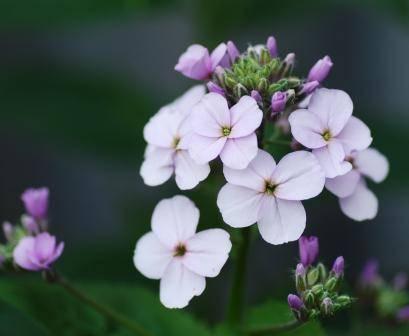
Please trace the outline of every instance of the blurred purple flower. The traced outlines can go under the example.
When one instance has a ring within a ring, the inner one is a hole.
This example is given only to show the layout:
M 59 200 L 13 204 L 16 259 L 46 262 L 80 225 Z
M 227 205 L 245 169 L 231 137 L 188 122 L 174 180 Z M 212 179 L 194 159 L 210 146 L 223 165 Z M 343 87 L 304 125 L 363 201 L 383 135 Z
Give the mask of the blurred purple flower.
M 404 322 L 408 322 L 409 320 L 409 306 L 405 306 L 398 311 L 396 316 L 399 321 Z
M 211 81 L 209 81 L 206 85 L 209 92 L 213 92 L 219 94 L 223 96 L 225 96 L 225 93 L 223 89 L 218 85 Z
M 21 198 L 24 204 L 27 213 L 36 219 L 46 219 L 48 210 L 49 189 L 44 187 L 36 189 L 32 188 L 28 189 L 22 194 Z
M 12 224 L 6 221 L 7 222 L 3 222 L 2 226 L 3 232 L 5 237 L 8 241 L 12 239 L 13 234 L 14 230 Z
M 402 272 L 401 272 L 397 274 L 396 275 L 393 280 L 393 288 L 398 291 L 404 290 L 407 286 L 408 282 L 408 276 L 406 273 Z
M 229 57 L 230 63 L 232 64 L 240 55 L 240 53 L 238 49 L 235 44 L 231 41 L 228 41 L 227 44 L 227 53 Z
M 287 299 L 289 306 L 292 310 L 299 311 L 303 306 L 304 305 L 302 300 L 298 296 L 293 294 L 289 294 Z
M 276 58 L 278 54 L 277 47 L 276 38 L 275 40 L 274 36 L 269 36 L 267 40 L 266 46 L 270 53 L 271 57 Z
M 39 227 L 36 221 L 33 217 L 27 215 L 23 215 L 21 218 L 21 221 L 24 228 L 31 234 L 38 234 L 39 232 Z
M 373 259 L 370 259 L 365 265 L 361 273 L 360 280 L 361 284 L 365 286 L 369 286 L 374 284 L 378 281 L 379 277 L 378 271 L 379 269 L 379 264 L 377 260 Z
M 320 83 L 317 81 L 312 81 L 303 84 L 300 91 L 299 90 L 299 95 L 306 94 L 306 95 L 310 94 L 315 91 L 315 89 L 319 87 Z
M 304 236 L 301 236 L 299 240 L 299 248 L 300 260 L 304 267 L 311 265 L 316 259 L 318 255 L 319 251 L 319 245 L 318 238 L 314 236 L 308 237 Z
M 302 263 L 298 263 L 296 267 L 295 275 L 298 276 L 302 276 L 306 275 L 306 270 L 303 264 Z
M 327 77 L 333 65 L 331 58 L 329 56 L 325 56 L 325 57 L 317 61 L 313 67 L 311 69 L 308 76 L 308 82 L 316 81 L 321 82 Z
M 287 99 L 287 94 L 283 92 L 279 91 L 277 92 L 275 92 L 271 100 L 271 105 L 272 115 L 274 115 L 278 113 L 283 111 L 286 105 Z
M 338 256 L 340 257 L 337 257 L 334 263 L 332 268 L 332 272 L 334 272 L 335 276 L 339 277 L 343 275 L 344 271 L 344 266 L 345 264 L 344 259 L 342 256 Z
M 262 104 L 262 98 L 258 91 L 256 90 L 252 90 L 251 93 L 251 97 L 256 100 L 256 101 L 259 105 Z

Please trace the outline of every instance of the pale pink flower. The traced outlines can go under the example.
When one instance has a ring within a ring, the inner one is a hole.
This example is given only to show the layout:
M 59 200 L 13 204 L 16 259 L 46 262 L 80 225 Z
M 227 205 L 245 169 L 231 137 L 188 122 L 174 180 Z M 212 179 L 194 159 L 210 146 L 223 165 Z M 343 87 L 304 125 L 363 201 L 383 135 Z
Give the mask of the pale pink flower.
M 184 308 L 194 296 L 199 296 L 204 291 L 206 282 L 205 277 L 216 277 L 226 262 L 232 246 L 228 232 L 221 229 L 209 229 L 196 233 L 199 217 L 199 211 L 191 200 L 184 196 L 179 195 L 169 199 L 165 199 L 158 203 L 154 210 L 151 223 L 152 231 L 141 237 L 135 246 L 134 263 L 137 269 L 145 276 L 151 279 L 160 279 L 160 299 L 163 305 L 169 308 Z
M 140 173 L 146 185 L 153 186 L 159 185 L 165 182 L 174 174 L 177 186 L 182 190 L 194 188 L 198 183 L 206 178 L 210 172 L 210 168 L 208 164 L 198 164 L 192 160 L 188 152 L 187 147 L 191 131 L 190 123 L 186 121 L 191 110 L 196 103 L 203 97 L 205 90 L 203 86 L 196 86 L 191 89 L 181 97 L 171 104 L 164 107 L 154 116 L 150 120 L 144 128 L 144 137 L 148 144 L 145 154 L 145 159 L 140 169 Z
M 190 139 L 189 152 L 194 160 L 199 164 L 204 164 L 214 159 L 219 155 L 224 165 L 237 169 L 244 169 L 256 155 L 258 150 L 257 137 L 254 131 L 260 126 L 263 116 L 263 114 L 256 102 L 251 96 L 243 96 L 238 103 L 233 106 L 229 109 L 227 101 L 223 96 L 215 93 L 208 93 L 203 98 L 194 108 L 190 119 L 192 126 L 192 135 Z
M 297 240 L 303 232 L 306 224 L 306 214 L 303 206 L 300 201 L 317 196 L 323 189 L 325 181 L 325 176 L 319 163 L 312 153 L 305 151 L 298 151 L 285 155 L 277 165 L 271 155 L 260 149 L 256 157 L 245 170 L 235 170 L 224 166 L 224 175 L 228 183 L 219 192 L 217 204 L 225 222 L 229 225 L 236 228 L 249 226 L 257 222 L 260 233 L 264 240 L 275 245 Z
M 385 156 L 377 150 L 373 148 L 369 148 L 362 151 L 356 152 L 352 152 L 347 158 L 354 168 L 351 171 L 344 175 L 336 177 L 331 179 L 327 179 L 325 185 L 328 190 L 338 197 L 341 209 L 344 214 L 354 220 L 359 221 L 372 219 L 376 216 L 378 209 L 378 200 L 374 193 L 366 187 L 365 176 L 377 183 L 382 182 L 387 176 L 389 169 L 389 163 Z
M 326 89 L 322 88 L 316 90 L 312 96 L 307 109 L 300 109 L 295 111 L 290 115 L 289 120 L 292 134 L 297 141 L 306 147 L 312 149 L 313 154 L 317 157 L 325 172 L 327 178 L 332 178 L 346 173 L 352 169 L 352 165 L 345 160 L 345 154 L 354 150 L 362 150 L 367 148 L 372 141 L 369 128 L 360 120 L 352 116 L 353 104 L 348 94 L 340 90 Z

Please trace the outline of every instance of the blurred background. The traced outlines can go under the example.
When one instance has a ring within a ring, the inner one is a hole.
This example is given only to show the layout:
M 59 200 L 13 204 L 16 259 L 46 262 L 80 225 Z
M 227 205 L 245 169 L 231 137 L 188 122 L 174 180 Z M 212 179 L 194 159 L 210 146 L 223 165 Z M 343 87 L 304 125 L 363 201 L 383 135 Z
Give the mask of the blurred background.
M 382 272 L 389 278 L 399 271 L 409 271 L 408 249 L 409 243 L 409 176 L 408 172 L 409 116 L 409 0 L 340 1 L 332 0 L 288 1 L 236 0 L 232 1 L 210 0 L 193 1 L 163 0 L 90 0 L 86 1 L 64 0 L 0 0 L 0 220 L 16 221 L 23 210 L 19 197 L 26 187 L 48 186 L 51 190 L 51 207 L 52 231 L 66 242 L 66 250 L 59 264 L 62 271 L 77 280 L 109 280 L 119 283 L 137 283 L 156 291 L 159 283 L 144 279 L 134 268 L 132 258 L 135 242 L 149 227 L 152 210 L 160 199 L 180 193 L 172 181 L 153 189 L 144 185 L 138 172 L 145 147 L 142 132 L 145 123 L 159 108 L 184 92 L 194 83 L 172 70 L 179 56 L 192 42 L 200 43 L 212 49 L 221 41 L 233 40 L 242 50 L 252 43 L 263 43 L 271 33 L 278 39 L 280 55 L 295 51 L 297 58 L 297 74 L 304 76 L 316 61 L 328 53 L 336 64 L 326 82 L 327 87 L 343 89 L 353 97 L 356 115 L 371 127 L 375 146 L 390 158 L 391 170 L 388 179 L 382 185 L 370 185 L 379 198 L 380 210 L 375 220 L 361 223 L 354 222 L 342 215 L 336 198 L 326 192 L 319 198 L 305 202 L 308 218 L 306 233 L 320 236 L 321 258 L 330 264 L 337 255 L 344 255 L 348 265 L 348 276 L 353 282 L 368 257 L 380 259 Z M 248 299 L 252 304 L 271 297 L 283 300 L 293 286 L 290 276 L 297 259 L 297 243 L 274 247 L 259 239 L 251 250 L 248 289 Z M 231 266 L 229 263 L 220 277 L 207 281 L 208 288 L 200 298 L 194 299 L 190 310 L 212 323 L 221 319 L 227 297 Z M 202 209 L 199 229 L 222 224 L 215 202 L 216 192 L 201 187 L 186 193 Z M 214 307 L 215 298 L 221 303 Z

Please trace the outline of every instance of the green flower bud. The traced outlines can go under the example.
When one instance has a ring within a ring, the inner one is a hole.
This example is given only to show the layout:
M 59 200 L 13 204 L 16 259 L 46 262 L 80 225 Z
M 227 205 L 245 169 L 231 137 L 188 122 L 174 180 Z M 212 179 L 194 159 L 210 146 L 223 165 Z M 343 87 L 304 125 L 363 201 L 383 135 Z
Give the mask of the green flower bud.
M 326 268 L 322 263 L 318 263 L 317 267 L 319 274 L 319 278 L 321 281 L 325 281 L 327 279 L 328 275 L 327 269 Z M 294 90 L 287 90 L 290 91 L 294 92 Z
M 322 295 L 324 291 L 324 286 L 321 284 L 318 284 L 314 285 L 311 289 L 311 290 L 315 295 L 319 297 L 322 296 Z
M 248 90 L 243 85 L 239 83 L 233 88 L 233 92 L 234 94 L 238 99 L 245 95 L 248 95 Z
M 349 296 L 345 295 L 341 295 L 336 298 L 336 303 L 340 304 L 342 306 L 346 306 L 352 303 L 352 299 Z
M 295 77 L 289 77 L 288 79 L 287 77 L 288 87 L 292 89 L 292 88 L 296 88 L 297 87 L 301 84 L 301 80 L 299 78 Z
M 227 87 L 231 89 L 233 89 L 237 84 L 236 80 L 234 79 L 232 75 L 228 74 L 227 73 L 224 77 L 224 82 L 226 86 Z
M 307 276 L 307 284 L 310 286 L 312 286 L 316 284 L 319 279 L 319 272 L 317 268 L 312 268 L 308 271 Z
M 333 304 L 332 300 L 328 297 L 327 297 L 323 299 L 320 306 L 321 313 L 325 316 L 329 316 L 333 314 L 334 310 L 333 308 Z
M 312 291 L 307 291 L 305 294 L 304 298 L 303 302 L 304 300 L 305 305 L 309 308 L 313 307 L 315 303 L 315 297 Z
M 265 92 L 267 90 L 268 86 L 268 82 L 266 78 L 261 78 L 258 82 L 257 87 L 257 91 L 261 92 Z
M 332 277 L 328 279 L 325 284 L 325 289 L 326 289 L 331 292 L 336 290 L 338 283 L 338 279 L 336 277 Z
M 260 52 L 260 64 L 264 65 L 265 64 L 269 63 L 271 59 L 271 57 L 270 53 L 267 49 L 263 47 Z

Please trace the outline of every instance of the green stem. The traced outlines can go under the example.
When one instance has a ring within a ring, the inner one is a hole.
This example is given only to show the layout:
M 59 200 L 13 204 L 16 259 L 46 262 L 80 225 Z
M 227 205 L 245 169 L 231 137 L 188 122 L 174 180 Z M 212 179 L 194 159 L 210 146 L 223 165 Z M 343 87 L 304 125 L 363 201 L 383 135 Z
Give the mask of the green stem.
M 251 237 L 251 226 L 240 230 L 241 238 L 237 245 L 237 251 L 235 269 L 234 269 L 232 286 L 230 295 L 230 299 L 228 309 L 228 314 L 227 318 L 230 325 L 234 327 L 241 327 L 243 318 L 243 311 L 245 296 L 245 278 L 247 266 L 247 255 L 250 243 Z
M 147 331 L 141 326 L 112 309 L 94 300 L 94 299 L 71 284 L 64 278 L 58 275 L 55 275 L 54 282 L 61 286 L 69 293 L 84 303 L 88 305 L 112 321 L 126 328 L 134 334 L 140 336 L 152 336 L 152 334 Z
M 295 329 L 302 325 L 305 322 L 301 322 L 297 320 L 294 320 L 289 322 L 281 324 L 274 325 L 262 327 L 260 328 L 251 329 L 247 330 L 246 334 L 252 336 L 273 335 L 278 334 L 282 332 L 290 331 Z

